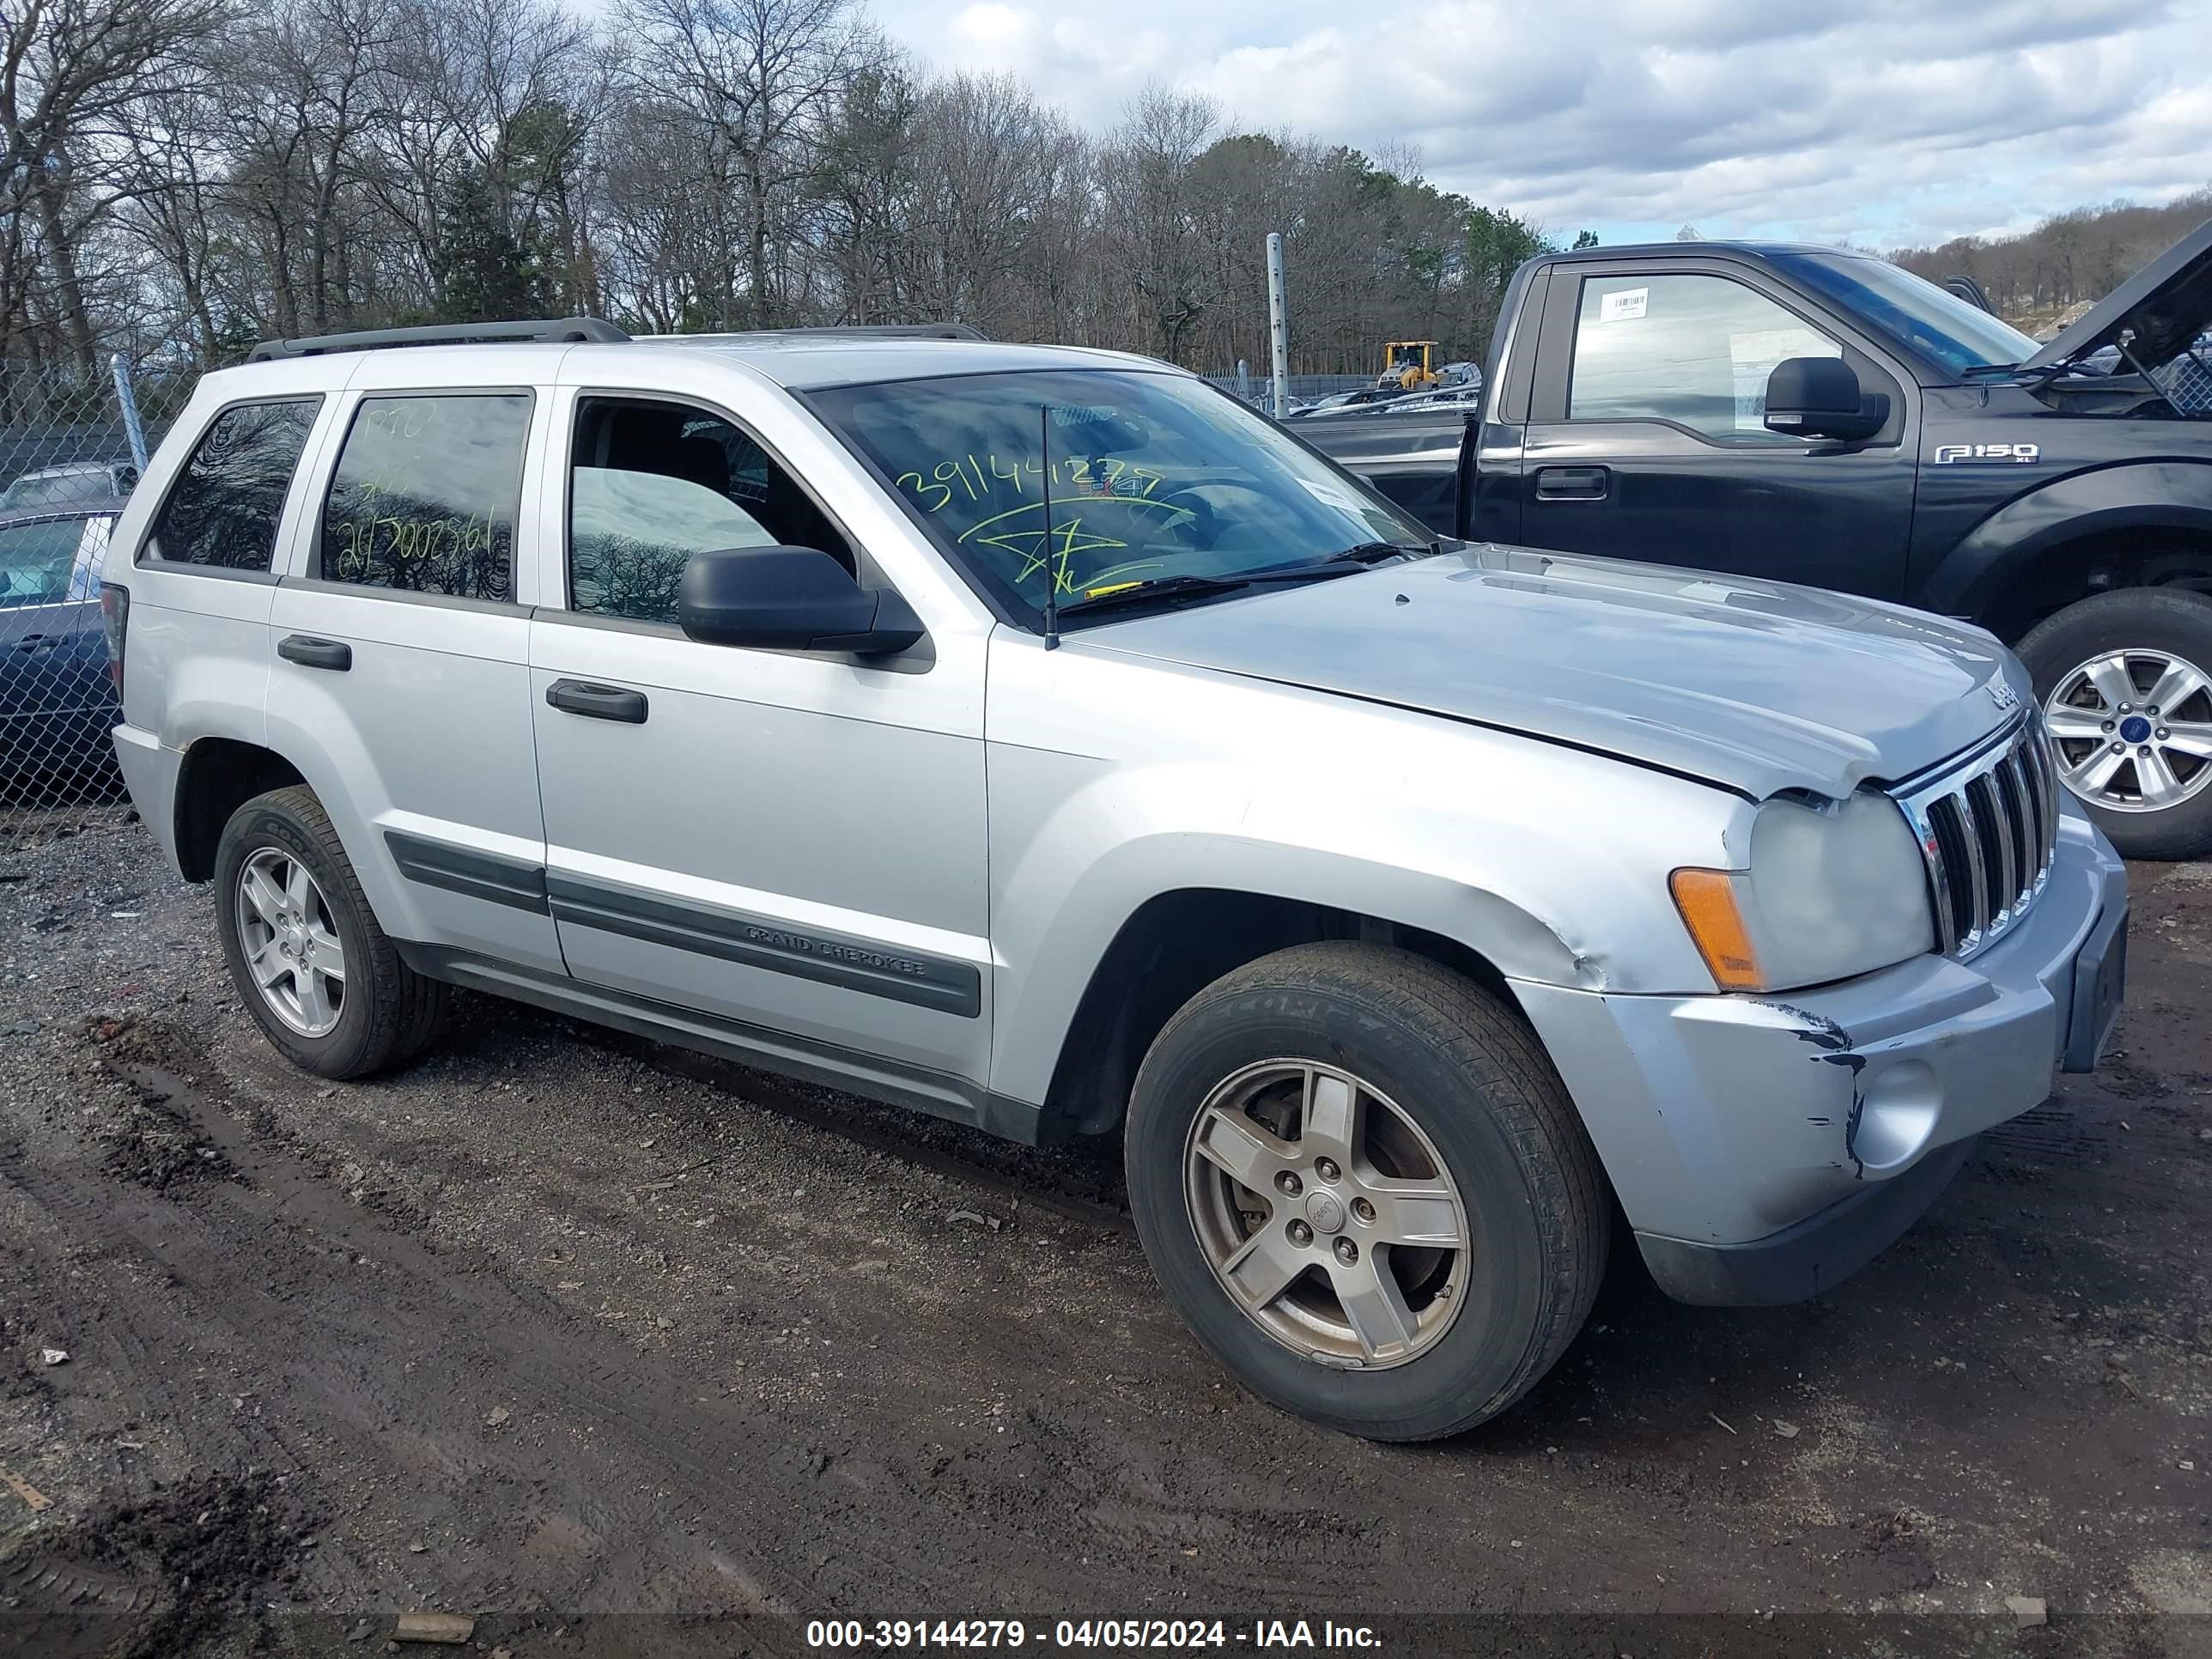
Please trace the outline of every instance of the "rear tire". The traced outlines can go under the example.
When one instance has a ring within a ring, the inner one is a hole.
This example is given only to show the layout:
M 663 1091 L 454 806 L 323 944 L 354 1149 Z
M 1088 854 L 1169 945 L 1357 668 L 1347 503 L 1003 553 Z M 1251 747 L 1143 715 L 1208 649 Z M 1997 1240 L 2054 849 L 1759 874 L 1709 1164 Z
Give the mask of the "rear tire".
M 2124 857 L 2179 860 L 2212 851 L 2212 597 L 2174 588 L 2134 588 L 2102 593 L 2074 604 L 2042 622 L 2017 647 L 2050 721 L 2063 775 L 2092 783 L 2108 768 L 2095 794 L 2069 783 L 2087 812 Z M 2174 664 L 2188 672 L 2164 682 L 2178 688 L 2193 676 L 2196 687 L 2178 701 L 2156 690 Z M 2160 807 L 2144 804 L 2146 781 L 2153 790 L 2178 786 L 2174 804 Z M 2165 704 L 2153 718 L 2148 711 L 2160 695 Z
M 415 1057 L 434 1039 L 445 1007 L 447 988 L 407 968 L 375 918 L 337 834 L 311 789 L 293 786 L 251 799 L 231 815 L 218 844 L 213 879 L 223 953 L 242 1001 L 273 1046 L 303 1070 L 335 1080 L 362 1077 Z M 340 969 L 336 979 L 316 969 L 319 962 Z
M 1426 959 L 1397 949 L 1334 942 L 1297 946 L 1249 963 L 1204 989 L 1168 1023 L 1143 1062 L 1132 1097 L 1125 1152 L 1129 1195 L 1139 1237 L 1163 1287 L 1202 1342 L 1249 1388 L 1273 1403 L 1331 1427 L 1380 1441 L 1416 1441 L 1455 1434 L 1495 1417 L 1542 1377 L 1580 1328 L 1605 1271 L 1611 1212 L 1595 1152 L 1556 1073 L 1525 1023 L 1489 992 Z M 1246 1180 L 1224 1170 L 1247 1154 Z M 1455 1243 L 1391 1243 L 1391 1235 Z M 1351 1157 L 1316 1152 L 1349 1144 Z

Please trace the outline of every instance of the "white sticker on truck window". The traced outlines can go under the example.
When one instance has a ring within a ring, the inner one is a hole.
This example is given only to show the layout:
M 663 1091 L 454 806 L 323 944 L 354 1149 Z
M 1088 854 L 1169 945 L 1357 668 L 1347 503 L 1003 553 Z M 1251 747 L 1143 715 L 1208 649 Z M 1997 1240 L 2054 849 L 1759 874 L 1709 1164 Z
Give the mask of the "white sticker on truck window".
M 1331 482 L 1301 477 L 1298 481 L 1310 495 L 1325 504 L 1355 514 L 1362 510 L 1363 504 L 1348 491 Z
M 1602 295 L 1599 322 L 1607 323 L 1642 319 L 1646 314 L 1649 290 L 1647 287 Z

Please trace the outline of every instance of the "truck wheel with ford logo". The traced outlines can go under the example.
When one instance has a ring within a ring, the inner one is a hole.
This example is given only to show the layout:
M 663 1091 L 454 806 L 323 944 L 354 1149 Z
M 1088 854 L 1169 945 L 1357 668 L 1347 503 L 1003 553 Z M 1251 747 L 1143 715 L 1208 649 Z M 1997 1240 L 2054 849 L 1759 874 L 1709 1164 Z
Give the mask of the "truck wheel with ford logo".
M 1205 988 L 1171 1018 L 1145 1058 L 1131 1097 L 1125 1153 L 1131 1206 L 1147 1255 L 1169 1296 L 1206 1346 L 1248 1386 L 1271 1402 L 1334 1428 L 1378 1440 L 1419 1441 L 1466 1431 L 1502 1412 L 1545 1374 L 1581 1327 L 1605 1269 L 1612 1212 L 1595 1152 L 1555 1071 L 1528 1026 L 1492 992 L 1421 956 L 1378 945 L 1334 941 L 1291 947 L 1249 963 Z
M 2017 651 L 2033 677 L 2064 781 L 2124 857 L 2157 860 L 2185 859 L 2212 851 L 2212 597 L 2177 588 L 2136 588 L 2106 592 L 2073 605 L 2046 619 L 2021 640 Z

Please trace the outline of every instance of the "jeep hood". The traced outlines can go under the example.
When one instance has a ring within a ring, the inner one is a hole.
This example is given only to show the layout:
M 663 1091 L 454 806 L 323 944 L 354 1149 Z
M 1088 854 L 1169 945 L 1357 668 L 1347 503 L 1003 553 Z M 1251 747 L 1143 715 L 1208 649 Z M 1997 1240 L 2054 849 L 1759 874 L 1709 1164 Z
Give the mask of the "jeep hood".
M 2208 220 L 2153 260 L 2057 336 L 2020 368 L 2022 373 L 2060 366 L 2119 343 L 2124 334 L 2131 336 L 2128 347 L 2142 369 L 2154 372 L 2176 358 L 2212 325 L 2212 220 Z
M 1966 748 L 1997 726 L 2031 690 L 2027 672 L 1990 635 L 1919 611 L 1820 591 L 1705 573 L 1492 545 L 1478 545 L 1365 573 L 1086 629 L 1068 642 L 1370 701 L 1561 742 L 1718 784 L 1759 800 L 1787 789 L 1840 798 L 1867 781 L 1897 781 Z

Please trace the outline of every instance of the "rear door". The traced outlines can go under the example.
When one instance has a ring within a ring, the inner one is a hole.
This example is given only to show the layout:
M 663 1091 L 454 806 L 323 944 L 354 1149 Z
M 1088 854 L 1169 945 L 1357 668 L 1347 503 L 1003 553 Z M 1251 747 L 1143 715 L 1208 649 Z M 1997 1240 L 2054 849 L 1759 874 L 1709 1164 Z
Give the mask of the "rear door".
M 1909 378 L 1748 267 L 1713 264 L 1558 265 L 1551 270 L 1519 474 L 1520 538 L 1534 546 L 1706 568 L 1897 599 L 1903 593 L 1913 505 L 1917 404 Z M 1850 444 L 1774 434 L 1763 426 L 1766 378 L 1778 361 L 1795 356 L 1842 356 L 1890 401 L 1890 424 L 1871 442 Z
M 270 744 L 298 760 L 357 863 L 375 861 L 379 920 L 398 939 L 557 972 L 561 955 L 543 893 L 544 839 L 529 711 L 527 573 L 532 566 L 537 416 L 559 354 L 500 345 L 464 359 L 486 373 L 425 390 L 421 360 L 404 351 L 366 354 L 342 404 L 321 465 L 312 527 L 270 609 Z

